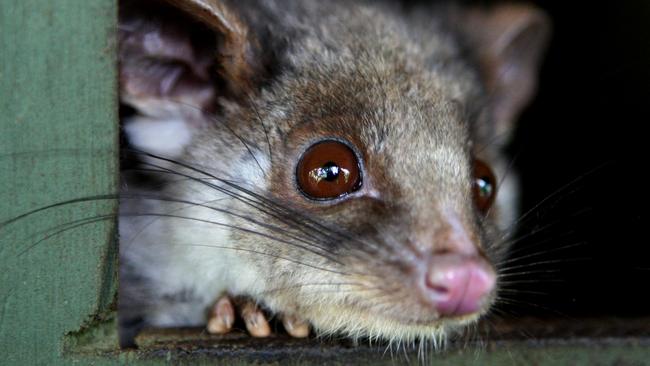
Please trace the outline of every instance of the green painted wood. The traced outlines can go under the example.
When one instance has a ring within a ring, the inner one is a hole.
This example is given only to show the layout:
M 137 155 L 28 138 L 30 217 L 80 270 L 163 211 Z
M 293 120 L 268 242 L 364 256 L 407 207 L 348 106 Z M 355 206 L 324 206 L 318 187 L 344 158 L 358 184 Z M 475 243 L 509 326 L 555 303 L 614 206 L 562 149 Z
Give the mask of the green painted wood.
M 59 1 L 41 0 L 2 0 L 0 4 L 0 222 L 47 204 L 91 195 L 113 193 L 117 191 L 118 135 L 117 116 L 115 30 L 116 26 L 116 0 Z M 30 247 L 37 240 L 45 235 L 44 231 L 85 217 L 115 213 L 116 203 L 103 201 L 71 205 L 42 212 L 0 229 L 0 364 L 17 365 L 49 365 L 73 362 L 74 358 L 63 356 L 63 340 L 66 333 L 78 331 L 108 313 L 115 300 L 116 260 L 114 221 L 110 220 L 76 228 Z

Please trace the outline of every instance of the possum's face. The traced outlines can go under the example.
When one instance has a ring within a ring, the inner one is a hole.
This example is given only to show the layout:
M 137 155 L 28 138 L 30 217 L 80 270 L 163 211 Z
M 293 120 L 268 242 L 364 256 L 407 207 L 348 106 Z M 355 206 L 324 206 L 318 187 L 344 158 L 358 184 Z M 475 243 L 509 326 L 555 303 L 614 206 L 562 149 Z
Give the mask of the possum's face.
M 475 320 L 490 308 L 499 286 L 496 265 L 506 249 L 500 245 L 514 218 L 516 190 L 499 144 L 533 87 L 533 71 L 545 28 L 543 17 L 531 9 L 512 7 L 491 13 L 454 11 L 450 14 L 492 34 L 475 35 L 476 29 L 441 22 L 442 14 L 432 14 L 429 22 L 391 10 L 339 4 L 303 8 L 295 5 L 290 6 L 303 20 L 273 13 L 273 7 L 237 10 L 238 17 L 217 6 L 201 19 L 222 34 L 217 47 L 230 57 L 218 64 L 219 80 L 201 76 L 200 66 L 184 67 L 180 74 L 195 70 L 191 84 L 174 78 L 170 93 L 196 96 L 194 105 L 213 109 L 214 120 L 188 112 L 176 111 L 162 120 L 197 120 L 179 148 L 157 150 L 177 155 L 178 159 L 224 180 L 210 186 L 191 180 L 165 188 L 169 194 L 193 201 L 205 201 L 212 191 L 229 198 L 215 217 L 227 221 L 231 231 L 214 235 L 240 251 L 228 273 L 241 273 L 240 282 L 224 286 L 235 295 L 249 296 L 275 313 L 289 313 L 309 322 L 320 334 L 337 333 L 397 340 L 436 339 Z M 126 100 L 138 110 L 174 109 L 166 97 L 142 97 L 128 79 Z M 136 119 L 130 128 L 133 141 L 149 141 Z M 273 16 L 284 26 L 249 24 Z M 533 55 L 521 57 L 522 40 Z M 319 12 L 335 15 L 319 17 Z
M 309 242 L 300 244 L 312 250 L 302 250 L 254 238 L 249 244 L 258 251 L 274 247 L 273 252 L 319 268 L 278 261 L 262 270 L 270 288 L 279 288 L 263 298 L 274 310 L 291 309 L 322 331 L 400 339 L 427 338 L 441 334 L 445 330 L 474 320 L 490 306 L 496 290 L 496 276 L 492 262 L 497 260 L 497 212 L 514 210 L 501 201 L 492 207 L 497 191 L 497 183 L 484 154 L 479 159 L 472 144 L 480 144 L 471 133 L 469 117 L 464 113 L 464 105 L 472 100 L 449 92 L 459 84 L 436 89 L 435 74 L 423 68 L 411 71 L 390 67 L 382 70 L 376 59 L 358 59 L 353 71 L 345 62 L 327 73 L 328 79 L 312 79 L 289 83 L 281 92 L 291 94 L 289 106 L 280 114 L 287 124 L 261 116 L 266 125 L 287 127 L 279 135 L 272 134 L 268 174 L 264 179 L 266 190 L 276 202 L 306 216 L 293 225 L 264 215 L 265 220 L 292 233 L 302 226 Z M 367 73 L 375 82 L 357 79 L 360 73 Z M 384 57 L 384 63 L 392 65 L 400 61 Z M 324 227 L 308 225 L 312 221 Z

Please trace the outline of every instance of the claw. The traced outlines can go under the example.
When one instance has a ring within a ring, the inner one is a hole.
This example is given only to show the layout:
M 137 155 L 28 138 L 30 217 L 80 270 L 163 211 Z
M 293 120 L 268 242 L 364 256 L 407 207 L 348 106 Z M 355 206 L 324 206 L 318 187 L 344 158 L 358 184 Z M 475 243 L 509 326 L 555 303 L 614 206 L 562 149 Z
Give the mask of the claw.
M 285 329 L 292 337 L 299 338 L 304 338 L 308 336 L 310 331 L 308 323 L 303 321 L 296 317 L 288 315 L 283 315 L 282 320 Z
M 214 305 L 210 314 L 207 325 L 207 332 L 214 334 L 223 334 L 228 333 L 231 329 L 235 319 L 235 311 L 234 306 L 228 296 L 223 296 Z
M 271 335 L 271 328 L 265 315 L 255 302 L 249 298 L 243 297 L 231 297 L 227 295 L 222 295 L 213 306 L 209 314 L 206 328 L 209 333 L 214 334 L 224 334 L 231 331 L 236 319 L 236 314 L 239 314 L 243 320 L 249 334 L 254 337 L 267 337 Z M 285 313 L 280 317 L 285 329 L 290 336 L 297 338 L 304 338 L 308 336 L 310 332 L 310 327 L 309 323 L 290 313 Z
M 251 336 L 256 337 L 265 337 L 269 336 L 271 332 L 269 324 L 264 314 L 254 303 L 250 302 L 246 302 L 241 309 L 241 315 L 245 323 L 247 329 Z

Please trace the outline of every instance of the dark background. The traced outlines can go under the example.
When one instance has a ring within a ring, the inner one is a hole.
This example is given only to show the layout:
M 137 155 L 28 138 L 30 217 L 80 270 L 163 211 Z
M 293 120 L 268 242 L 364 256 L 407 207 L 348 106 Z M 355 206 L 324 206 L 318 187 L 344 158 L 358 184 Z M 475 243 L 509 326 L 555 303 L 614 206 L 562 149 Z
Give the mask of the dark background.
M 518 316 L 537 315 L 570 318 L 612 316 L 650 316 L 650 253 L 650 245 L 645 228 L 650 228 L 646 204 L 650 185 L 650 178 L 646 178 L 650 156 L 644 147 L 650 143 L 645 134 L 647 118 L 646 110 L 650 105 L 650 0 L 595 2 L 530 0 L 509 2 L 535 4 L 551 17 L 553 32 L 542 68 L 537 96 L 521 117 L 510 151 L 521 180 L 523 199 L 521 212 L 525 215 L 515 239 L 520 238 L 505 265 L 514 274 L 503 277 L 508 283 L 501 295 L 505 301 L 497 306 L 497 314 Z M 455 0 L 463 5 L 489 7 L 506 1 L 490 0 Z M 431 0 L 402 0 L 409 4 L 425 3 Z
M 541 314 L 573 317 L 610 315 L 617 316 L 650 315 L 650 246 L 645 229 L 649 224 L 646 204 L 650 181 L 645 175 L 648 170 L 645 128 L 648 118 L 645 112 L 650 103 L 650 1 L 607 2 L 607 6 L 593 2 L 551 1 L 533 2 L 547 11 L 553 22 L 553 36 L 541 74 L 540 88 L 536 100 L 523 115 L 511 151 L 517 156 L 516 165 L 521 175 L 523 191 L 523 212 L 533 209 L 539 202 L 549 197 L 527 217 L 518 236 L 526 235 L 536 228 L 547 228 L 524 239 L 514 247 L 513 257 L 530 255 L 510 264 L 520 266 L 513 271 L 531 271 L 528 275 L 512 276 L 512 280 L 529 280 L 512 286 L 504 295 L 511 300 L 505 311 L 511 314 Z

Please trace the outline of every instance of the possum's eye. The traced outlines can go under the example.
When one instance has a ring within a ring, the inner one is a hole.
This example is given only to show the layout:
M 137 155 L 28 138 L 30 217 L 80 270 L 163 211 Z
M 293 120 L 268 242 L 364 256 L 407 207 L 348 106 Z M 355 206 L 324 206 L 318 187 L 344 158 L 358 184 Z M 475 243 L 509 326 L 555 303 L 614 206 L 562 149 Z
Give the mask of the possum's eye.
M 476 204 L 479 210 L 485 215 L 493 203 L 496 195 L 496 179 L 492 171 L 487 164 L 480 160 L 475 159 L 474 166 L 474 176 L 473 191 Z
M 359 163 L 356 155 L 352 149 L 343 143 L 337 141 L 329 140 L 317 143 L 310 147 L 303 155 L 297 167 L 297 180 L 299 187 L 304 194 L 310 198 L 318 200 L 334 199 L 353 192 L 359 189 L 361 185 L 361 177 Z

